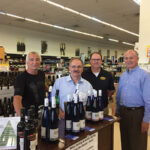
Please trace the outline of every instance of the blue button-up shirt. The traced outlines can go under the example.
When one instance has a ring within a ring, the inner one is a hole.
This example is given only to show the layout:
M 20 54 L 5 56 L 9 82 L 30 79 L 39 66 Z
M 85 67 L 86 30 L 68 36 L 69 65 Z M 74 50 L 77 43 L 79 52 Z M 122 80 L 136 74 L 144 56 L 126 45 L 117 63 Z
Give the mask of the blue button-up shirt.
M 138 66 L 136 67 L 130 71 L 128 71 L 128 70 L 121 75 L 119 82 L 117 94 L 117 105 L 116 112 L 119 112 L 119 106 L 122 105 L 128 107 L 137 107 L 144 106 L 145 109 L 143 121 L 146 122 L 150 122 L 150 74 L 144 70 L 140 68 Z
M 59 90 L 59 94 L 60 106 L 64 112 L 64 102 L 67 101 L 67 97 L 68 93 L 71 97 L 73 97 L 73 93 L 75 93 L 77 89 L 77 84 L 74 83 L 70 76 L 69 74 L 69 76 L 58 78 L 55 83 L 53 87 L 52 94 L 52 96 L 55 96 L 56 90 Z M 84 99 L 87 100 L 88 90 L 92 91 L 93 88 L 92 87 L 90 83 L 86 80 L 82 78 L 80 78 L 80 80 L 78 82 L 79 86 L 78 88 L 79 92 L 80 92 L 85 96 Z M 85 100 L 84 105 L 86 102 Z

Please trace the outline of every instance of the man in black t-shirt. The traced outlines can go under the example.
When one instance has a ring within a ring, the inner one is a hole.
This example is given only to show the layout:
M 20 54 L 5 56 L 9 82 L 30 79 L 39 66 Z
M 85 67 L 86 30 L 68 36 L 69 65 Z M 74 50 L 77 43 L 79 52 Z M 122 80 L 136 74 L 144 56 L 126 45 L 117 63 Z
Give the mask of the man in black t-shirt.
M 41 59 L 40 55 L 36 52 L 30 52 L 26 57 L 26 64 L 27 68 L 26 71 L 25 71 L 16 78 L 15 84 L 14 89 L 15 87 L 14 98 L 14 107 L 16 112 L 20 117 L 20 110 L 22 107 L 29 108 L 31 104 L 32 105 L 39 106 L 39 105 L 43 105 L 44 101 L 45 93 L 45 77 L 44 72 L 38 70 L 40 66 Z
M 88 81 L 90 82 L 93 87 L 93 89 L 100 90 L 102 90 L 102 95 L 104 111 L 105 114 L 108 114 L 108 107 L 107 109 L 108 103 L 108 97 L 112 96 L 112 93 L 113 95 L 115 89 L 114 87 L 114 83 L 111 73 L 110 73 L 106 71 L 101 68 L 102 62 L 102 58 L 101 54 L 97 53 L 99 52 L 95 52 L 91 54 L 90 59 L 91 69 L 90 67 L 87 71 L 86 69 L 82 74 L 82 77 Z

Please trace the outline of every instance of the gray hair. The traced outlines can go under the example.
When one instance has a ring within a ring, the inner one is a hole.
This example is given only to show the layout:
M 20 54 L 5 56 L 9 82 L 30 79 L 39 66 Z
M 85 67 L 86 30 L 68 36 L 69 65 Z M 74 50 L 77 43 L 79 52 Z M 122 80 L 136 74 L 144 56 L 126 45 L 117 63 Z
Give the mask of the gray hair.
M 139 57 L 139 55 L 137 51 L 130 49 L 131 50 L 127 50 L 125 53 L 125 54 L 129 52 L 134 52 L 138 59 Z
M 29 55 L 32 54 L 37 54 L 39 56 L 40 60 L 41 63 L 41 57 L 38 52 L 32 51 L 33 52 L 29 52 L 26 56 L 26 61 L 27 63 L 29 59 Z

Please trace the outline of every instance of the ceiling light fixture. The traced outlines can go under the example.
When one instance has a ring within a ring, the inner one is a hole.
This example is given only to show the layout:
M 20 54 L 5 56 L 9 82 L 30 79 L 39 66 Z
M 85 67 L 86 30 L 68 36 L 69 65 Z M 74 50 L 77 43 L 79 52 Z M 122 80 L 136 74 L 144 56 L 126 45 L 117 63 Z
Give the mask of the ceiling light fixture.
M 109 41 L 118 42 L 119 42 L 119 40 L 108 38 Z
M 74 13 L 74 14 L 79 15 L 94 21 L 108 26 L 116 29 L 127 33 L 135 36 L 139 37 L 139 34 L 129 31 L 125 29 L 119 27 L 115 25 L 111 24 L 108 23 L 100 20 L 94 17 L 89 16 L 85 14 L 79 12 L 70 8 L 66 7 L 64 7 L 64 6 L 57 3 L 53 2 L 49 0 L 43 0 L 43 1 L 48 3 L 49 4 L 60 8 L 67 11 Z
M 50 24 L 43 22 L 38 21 L 33 19 L 23 17 L 8 13 L 2 12 L 0 10 L 0 14 L 3 15 L 4 15 L 15 18 L 23 19 L 29 22 L 30 22 L 43 25 L 53 27 L 59 29 L 68 31 L 80 34 L 93 37 L 101 39 L 105 38 L 104 37 L 93 34 L 88 33 L 79 31 L 77 30 L 75 30 L 63 27 L 56 25 Z
M 140 5 L 141 0 L 133 0 L 136 4 Z
M 135 45 L 127 42 L 121 42 L 124 44 L 132 46 L 136 46 Z

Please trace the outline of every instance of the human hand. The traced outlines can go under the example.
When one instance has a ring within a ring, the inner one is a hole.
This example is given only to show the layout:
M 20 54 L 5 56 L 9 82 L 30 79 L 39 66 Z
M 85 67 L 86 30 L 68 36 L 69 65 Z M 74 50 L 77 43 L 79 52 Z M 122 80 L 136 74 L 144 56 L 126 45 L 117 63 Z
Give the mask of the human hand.
M 142 134 L 143 133 L 148 131 L 149 125 L 150 124 L 146 122 L 142 122 L 141 129 Z
M 59 109 L 59 118 L 64 119 L 65 117 L 65 113 L 60 107 Z

